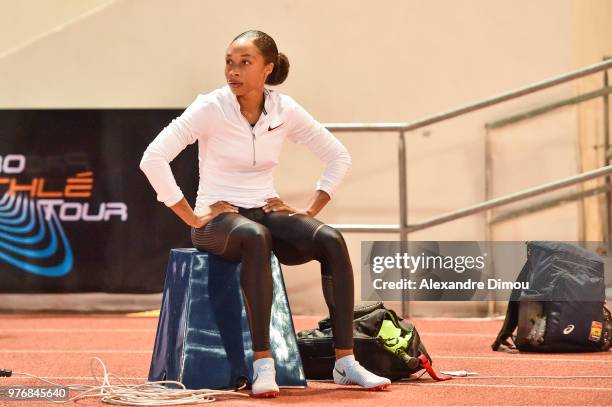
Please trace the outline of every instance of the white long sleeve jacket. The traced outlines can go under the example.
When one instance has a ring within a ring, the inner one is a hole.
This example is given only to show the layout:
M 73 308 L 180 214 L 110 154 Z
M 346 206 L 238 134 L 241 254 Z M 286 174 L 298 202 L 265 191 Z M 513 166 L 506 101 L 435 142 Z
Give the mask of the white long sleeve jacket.
M 277 165 L 283 142 L 286 137 L 294 143 L 306 145 L 327 166 L 314 187 L 332 196 L 351 166 L 351 157 L 344 145 L 289 96 L 264 88 L 264 110 L 253 128 L 241 113 L 238 101 L 229 86 L 225 85 L 206 94 L 199 94 L 191 105 L 159 133 L 146 149 L 140 163 L 140 167 L 156 192 L 158 200 L 168 206 L 178 203 L 184 196 L 171 171 L 169 163 L 188 145 L 198 141 L 199 161 L 199 183 L 194 211 L 198 215 L 208 206 L 217 201 L 224 200 L 234 205 L 247 208 L 264 206 L 267 198 L 279 196 L 274 187 L 272 170 Z

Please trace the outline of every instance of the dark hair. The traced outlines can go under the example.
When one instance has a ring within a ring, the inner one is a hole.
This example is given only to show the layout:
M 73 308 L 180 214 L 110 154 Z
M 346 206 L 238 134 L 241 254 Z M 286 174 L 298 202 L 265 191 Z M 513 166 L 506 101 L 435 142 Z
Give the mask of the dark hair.
M 257 30 L 248 30 L 236 36 L 232 42 L 241 37 L 253 38 L 253 42 L 262 54 L 266 63 L 274 63 L 274 67 L 271 73 L 267 77 L 265 83 L 272 86 L 280 84 L 284 82 L 288 75 L 290 63 L 286 55 L 278 51 L 276 44 L 273 38 L 261 31 Z

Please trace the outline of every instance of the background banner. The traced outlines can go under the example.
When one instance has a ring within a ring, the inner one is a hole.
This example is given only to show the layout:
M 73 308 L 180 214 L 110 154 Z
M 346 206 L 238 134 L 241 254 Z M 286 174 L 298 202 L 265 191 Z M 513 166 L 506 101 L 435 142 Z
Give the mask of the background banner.
M 140 159 L 149 142 L 183 110 L 172 109 L 81 109 L 77 110 L 0 110 L 0 293 L 67 293 L 90 292 L 125 293 L 156 293 L 162 291 L 169 250 L 174 247 L 191 247 L 189 228 L 168 208 L 156 199 L 156 194 L 139 168 Z M 198 179 L 197 147 L 194 143 L 184 150 L 171 164 L 175 177 L 190 204 L 194 203 Z

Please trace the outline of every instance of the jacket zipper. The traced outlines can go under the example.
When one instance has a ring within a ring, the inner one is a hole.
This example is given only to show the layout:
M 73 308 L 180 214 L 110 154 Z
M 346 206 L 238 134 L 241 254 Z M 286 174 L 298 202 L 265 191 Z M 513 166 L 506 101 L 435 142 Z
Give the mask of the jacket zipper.
M 254 125 L 252 128 L 251 126 L 247 119 L 241 114 L 243 120 L 246 124 L 252 136 L 252 142 L 253 152 L 252 156 L 253 160 L 252 161 L 252 165 L 255 166 L 256 164 L 255 144 L 256 138 L 254 131 Z
M 252 164 L 254 167 L 256 164 L 256 160 L 255 145 L 256 137 L 254 131 L 254 126 L 252 127 L 251 128 L 250 124 L 247 119 L 243 116 L 241 112 L 239 112 L 239 113 L 243 120 L 247 125 L 247 129 L 248 127 L 250 131 L 252 136 L 253 157 Z M 264 104 L 262 112 L 267 116 L 267 112 L 265 108 L 265 97 L 267 96 L 264 96 Z M 263 91 L 267 94 L 267 89 Z M 256 125 L 259 121 L 259 117 L 256 123 Z
M 255 146 L 255 143 L 256 137 L 253 130 L 251 130 L 252 137 L 253 155 L 253 161 L 252 165 L 255 166 L 256 164 Z

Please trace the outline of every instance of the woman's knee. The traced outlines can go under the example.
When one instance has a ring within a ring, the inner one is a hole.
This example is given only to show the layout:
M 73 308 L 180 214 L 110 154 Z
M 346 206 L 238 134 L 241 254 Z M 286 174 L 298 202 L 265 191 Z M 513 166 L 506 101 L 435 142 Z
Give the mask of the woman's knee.
M 346 250 L 346 244 L 344 239 L 341 233 L 336 229 L 328 225 L 322 224 L 316 232 L 313 238 L 323 251 L 326 255 L 342 255 Z
M 235 232 L 240 236 L 244 247 L 254 247 L 270 251 L 272 247 L 272 237 L 268 228 L 263 225 L 256 222 L 250 222 L 240 226 Z

